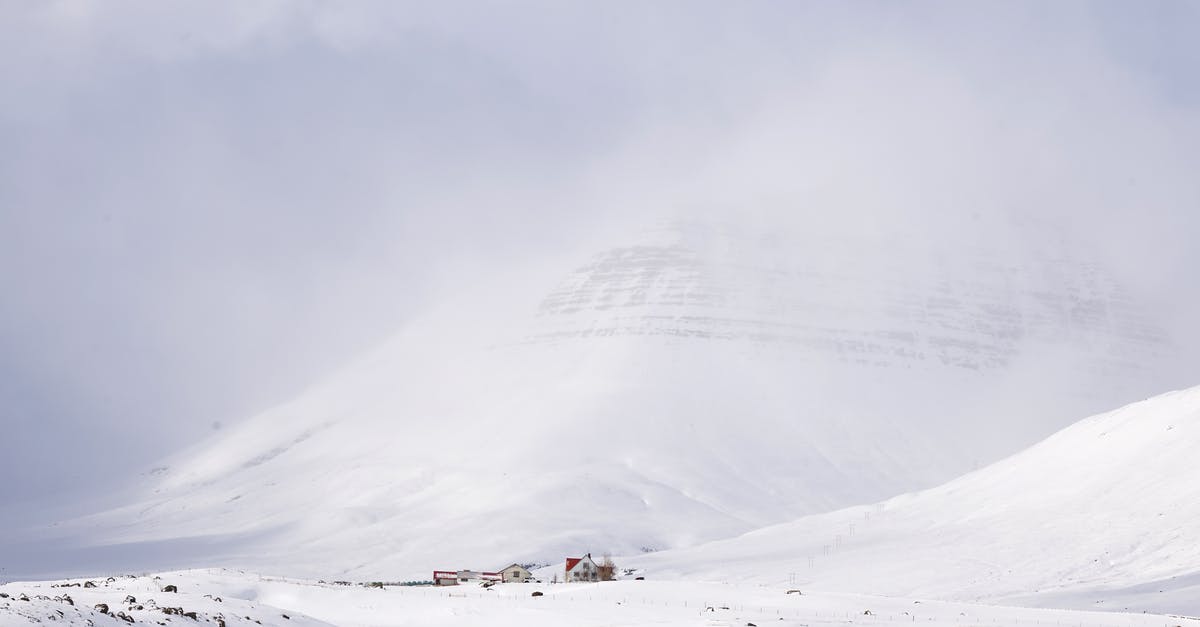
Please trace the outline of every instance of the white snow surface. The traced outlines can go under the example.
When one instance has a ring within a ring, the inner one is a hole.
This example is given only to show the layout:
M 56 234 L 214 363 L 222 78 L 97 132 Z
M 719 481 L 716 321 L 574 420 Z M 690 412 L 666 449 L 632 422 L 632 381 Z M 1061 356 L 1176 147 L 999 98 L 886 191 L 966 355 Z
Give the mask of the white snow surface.
M 450 587 L 386 587 L 382 589 L 264 576 L 230 570 L 195 570 L 134 577 L 121 576 L 90 589 L 53 587 L 85 580 L 1 584 L 0 626 L 40 624 L 87 625 L 127 625 L 112 615 L 122 611 L 138 624 L 180 625 L 207 624 L 282 626 L 294 627 L 308 625 L 439 627 L 558 627 L 564 625 L 584 627 L 653 625 L 667 627 L 694 627 L 856 625 L 863 627 L 910 624 L 931 626 L 968 625 L 1138 627 L 1168 627 L 1187 619 L 1160 615 L 1089 612 L 1003 607 L 822 592 L 805 590 L 790 594 L 786 588 L 753 585 L 647 581 L 621 581 L 592 584 L 500 584 L 489 590 L 473 585 Z M 196 614 L 196 619 L 163 613 L 155 607 L 177 607 Z M 92 609 L 100 602 L 110 606 L 106 615 Z M 161 593 L 167 583 L 178 587 L 178 593 Z M 61 600 L 63 593 L 72 598 L 73 606 Z M 135 596 L 135 603 L 123 602 L 127 595 Z M 532 597 L 533 590 L 545 595 Z
M 660 577 L 773 584 L 792 582 L 806 587 L 874 594 L 1084 608 L 1200 614 L 1200 449 L 1200 391 L 1200 387 L 1166 394 L 1080 421 L 1019 454 L 935 488 L 761 529 L 730 540 L 621 560 Z
M 557 562 L 565 555 L 684 547 L 940 483 L 1034 441 L 1053 425 L 1124 402 L 1151 384 L 1171 343 L 1098 265 L 1069 255 L 1058 240 L 1031 250 L 1007 250 L 1002 242 L 1037 240 L 992 226 L 938 246 L 897 236 L 874 242 L 834 233 L 757 232 L 723 225 L 674 223 L 593 256 L 565 274 L 552 269 L 462 294 L 357 362 L 296 399 L 223 431 L 147 473 L 124 506 L 53 529 L 66 546 L 90 547 L 109 557 L 94 562 L 143 570 L 221 565 L 302 576 L 389 579 L 424 579 L 432 569 Z M 38 574 L 36 563 L 9 572 Z

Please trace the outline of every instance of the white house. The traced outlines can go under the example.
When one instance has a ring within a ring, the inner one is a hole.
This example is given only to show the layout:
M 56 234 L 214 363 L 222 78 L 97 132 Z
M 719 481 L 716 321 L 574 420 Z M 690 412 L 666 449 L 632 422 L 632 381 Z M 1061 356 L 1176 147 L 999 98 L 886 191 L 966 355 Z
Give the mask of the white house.
M 593 561 L 590 552 L 581 558 L 566 558 L 564 582 L 594 582 L 600 580 L 599 573 L 599 566 Z
M 532 579 L 532 575 L 530 571 L 521 565 L 514 563 L 500 570 L 503 582 L 508 583 L 512 582 L 519 583 L 525 583 Z

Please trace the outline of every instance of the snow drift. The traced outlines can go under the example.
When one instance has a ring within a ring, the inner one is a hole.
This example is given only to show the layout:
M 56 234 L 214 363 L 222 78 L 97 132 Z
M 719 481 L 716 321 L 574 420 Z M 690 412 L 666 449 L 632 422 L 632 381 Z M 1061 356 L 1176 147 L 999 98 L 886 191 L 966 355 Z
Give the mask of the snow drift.
M 1136 611 L 1200 613 L 1200 528 L 1194 523 L 1200 516 L 1200 387 L 1159 396 L 1077 422 L 1023 452 L 933 489 L 896 497 L 881 503 L 817 515 L 691 549 L 641 557 L 632 562 L 660 576 L 802 584 L 808 587 L 876 594 Z

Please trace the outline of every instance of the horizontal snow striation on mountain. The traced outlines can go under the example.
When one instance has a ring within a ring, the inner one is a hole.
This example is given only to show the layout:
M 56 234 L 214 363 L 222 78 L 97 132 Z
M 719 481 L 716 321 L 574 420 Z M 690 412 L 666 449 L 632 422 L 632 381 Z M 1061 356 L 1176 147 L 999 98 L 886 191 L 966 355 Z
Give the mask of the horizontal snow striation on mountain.
M 1058 243 L 1025 251 L 1000 248 L 993 228 L 975 238 L 933 243 L 917 238 L 863 239 L 859 234 L 769 230 L 696 223 L 671 223 L 595 256 L 549 283 L 535 276 L 468 291 L 303 396 L 229 429 L 157 469 L 132 505 L 76 524 L 77 533 L 106 542 L 138 543 L 218 537 L 231 540 L 206 554 L 210 562 L 316 576 L 418 577 L 436 568 L 489 568 L 512 562 L 556 562 L 567 554 L 680 547 L 936 484 L 1044 436 L 1048 419 L 1085 415 L 1142 391 L 1171 342 L 1096 264 L 1072 258 Z
M 890 595 L 1103 609 L 1200 614 L 1200 477 L 1200 389 L 1169 393 L 1080 421 L 1020 453 L 938 487 L 865 506 L 805 518 L 697 547 L 626 560 L 658 577 L 797 583 L 806 587 Z

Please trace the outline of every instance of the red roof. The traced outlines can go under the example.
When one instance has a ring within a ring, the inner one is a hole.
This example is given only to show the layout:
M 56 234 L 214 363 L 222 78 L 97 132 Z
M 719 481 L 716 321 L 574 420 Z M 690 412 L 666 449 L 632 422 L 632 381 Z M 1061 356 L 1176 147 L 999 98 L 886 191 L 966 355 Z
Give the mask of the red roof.
M 583 559 L 581 558 L 566 558 L 566 566 L 565 570 L 569 571 L 577 564 Z

